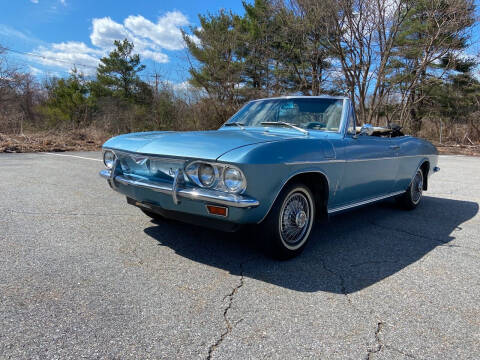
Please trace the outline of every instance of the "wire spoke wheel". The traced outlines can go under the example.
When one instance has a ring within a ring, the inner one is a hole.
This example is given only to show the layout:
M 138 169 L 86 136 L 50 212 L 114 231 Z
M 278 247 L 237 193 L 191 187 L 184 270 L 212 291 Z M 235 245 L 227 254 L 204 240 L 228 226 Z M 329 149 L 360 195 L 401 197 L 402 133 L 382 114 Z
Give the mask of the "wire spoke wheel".
M 286 247 L 292 250 L 300 247 L 306 240 L 311 229 L 312 217 L 312 209 L 311 207 L 312 201 L 307 194 L 299 191 L 291 193 L 285 200 L 280 212 L 279 226 L 280 236 Z
M 412 181 L 411 188 L 410 187 L 411 197 L 412 201 L 415 205 L 418 204 L 422 196 L 423 188 L 423 175 L 421 171 L 422 170 L 418 170 L 414 177 Z

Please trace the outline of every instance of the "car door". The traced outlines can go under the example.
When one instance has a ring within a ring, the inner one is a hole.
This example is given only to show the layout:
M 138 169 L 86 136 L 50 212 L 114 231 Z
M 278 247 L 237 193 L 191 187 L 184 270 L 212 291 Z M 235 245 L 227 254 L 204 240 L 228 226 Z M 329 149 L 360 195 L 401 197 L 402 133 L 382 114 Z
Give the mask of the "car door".
M 365 135 L 356 135 L 354 130 L 347 131 L 344 138 L 343 157 L 345 161 L 344 172 L 341 183 L 341 188 L 338 194 L 340 198 L 337 204 L 340 202 L 344 205 L 356 203 L 382 196 L 390 194 L 393 190 L 397 175 L 398 169 L 398 163 L 397 159 L 399 146 L 396 142 L 389 138 Z M 350 116 L 350 121 L 355 124 L 355 117 L 352 109 Z M 348 129 L 355 129 L 354 125 L 350 125 Z

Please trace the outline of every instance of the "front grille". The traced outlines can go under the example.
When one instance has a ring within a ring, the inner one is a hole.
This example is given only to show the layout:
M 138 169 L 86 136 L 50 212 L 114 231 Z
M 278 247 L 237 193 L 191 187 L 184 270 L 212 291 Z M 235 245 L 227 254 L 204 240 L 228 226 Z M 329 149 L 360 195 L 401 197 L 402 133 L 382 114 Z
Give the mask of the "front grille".
M 183 169 L 186 161 L 182 159 L 169 158 L 158 156 L 149 156 L 145 155 L 119 152 L 115 151 L 121 167 L 122 171 L 125 175 L 138 176 L 153 180 L 173 181 L 176 169 Z

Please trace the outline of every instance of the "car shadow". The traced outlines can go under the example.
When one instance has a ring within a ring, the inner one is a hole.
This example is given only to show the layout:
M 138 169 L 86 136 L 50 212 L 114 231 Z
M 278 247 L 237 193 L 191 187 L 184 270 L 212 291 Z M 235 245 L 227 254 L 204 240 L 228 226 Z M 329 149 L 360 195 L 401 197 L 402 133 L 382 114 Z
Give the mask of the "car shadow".
M 432 197 L 424 197 L 420 206 L 414 211 L 401 211 L 394 201 L 389 200 L 331 217 L 328 223 L 318 224 L 313 231 L 311 239 L 304 252 L 297 258 L 283 262 L 272 260 L 262 254 L 260 248 L 261 235 L 255 227 L 231 234 L 206 229 L 173 221 L 160 221 L 145 229 L 145 233 L 158 241 L 160 245 L 169 247 L 180 255 L 197 262 L 226 270 L 235 275 L 241 275 L 293 290 L 304 292 L 324 291 L 347 294 L 358 291 L 394 274 L 423 257 L 438 246 L 456 247 L 460 245 L 451 243 L 455 238 L 455 231 L 459 230 L 464 222 L 472 218 L 478 213 L 479 205 L 474 202 Z

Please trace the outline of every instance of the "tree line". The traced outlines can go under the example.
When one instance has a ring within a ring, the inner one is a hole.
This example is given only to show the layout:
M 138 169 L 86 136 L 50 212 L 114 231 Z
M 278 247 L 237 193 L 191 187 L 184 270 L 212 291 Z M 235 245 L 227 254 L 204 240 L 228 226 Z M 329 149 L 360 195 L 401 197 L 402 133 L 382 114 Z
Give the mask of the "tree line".
M 436 140 L 450 140 L 466 143 L 480 141 L 480 85 L 477 58 L 465 55 L 471 40 L 471 32 L 476 22 L 474 1 L 469 0 L 312 0 L 256 0 L 252 3 L 243 2 L 243 15 L 224 10 L 214 14 L 199 15 L 200 26 L 184 32 L 184 39 L 187 46 L 190 75 L 188 91 L 179 94 L 165 81 L 159 88 L 142 80 L 140 74 L 145 68 L 132 43 L 125 39 L 115 41 L 115 49 L 107 56 L 101 59 L 94 79 L 88 79 L 74 67 L 68 78 L 50 78 L 40 83 L 27 73 L 12 69 L 0 55 L 0 132 L 21 131 L 25 128 L 38 129 L 63 129 L 95 126 L 111 133 L 146 130 L 215 129 L 247 101 L 255 98 L 297 94 L 306 95 L 332 94 L 350 96 L 354 101 L 359 122 L 380 125 L 400 124 L 408 132 Z

